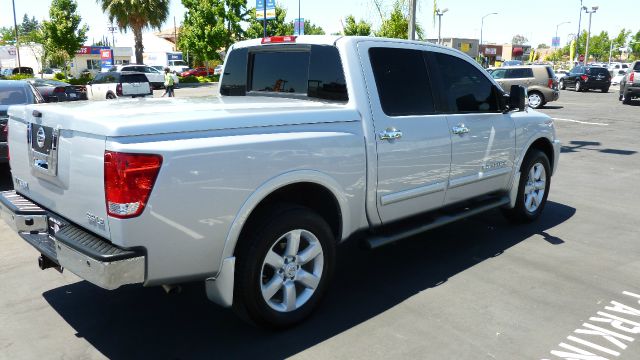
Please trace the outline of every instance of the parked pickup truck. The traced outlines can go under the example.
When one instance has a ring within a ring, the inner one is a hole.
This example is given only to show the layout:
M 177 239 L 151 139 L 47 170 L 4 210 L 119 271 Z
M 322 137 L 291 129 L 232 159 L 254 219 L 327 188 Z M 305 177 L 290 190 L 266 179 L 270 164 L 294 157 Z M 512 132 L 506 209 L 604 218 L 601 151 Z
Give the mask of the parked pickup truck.
M 334 271 L 337 244 L 351 238 L 376 247 L 494 208 L 501 208 L 510 221 L 534 221 L 543 211 L 561 148 L 551 118 L 527 108 L 525 88 L 514 86 L 508 94 L 471 58 L 456 50 L 427 43 L 380 38 L 324 36 L 282 36 L 240 42 L 230 47 L 220 85 L 220 96 L 194 99 L 150 99 L 16 106 L 10 108 L 9 134 L 10 162 L 15 190 L 1 195 L 3 218 L 42 254 L 39 266 L 64 268 L 105 289 L 114 289 L 126 284 L 169 285 L 202 279 L 209 300 L 233 308 L 258 325 L 283 328 L 305 319 L 318 304 Z

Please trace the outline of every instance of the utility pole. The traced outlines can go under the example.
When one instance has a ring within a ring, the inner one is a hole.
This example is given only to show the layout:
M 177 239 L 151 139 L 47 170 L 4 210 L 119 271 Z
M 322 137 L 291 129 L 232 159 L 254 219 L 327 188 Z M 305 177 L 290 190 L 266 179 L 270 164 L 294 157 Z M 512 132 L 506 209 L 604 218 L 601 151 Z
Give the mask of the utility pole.
M 446 9 L 436 9 L 436 14 L 438 17 L 438 27 L 439 25 L 438 34 L 438 44 L 442 45 L 441 44 L 441 21 L 442 17 L 448 10 L 448 8 L 444 8 Z
M 587 38 L 586 42 L 585 53 L 585 60 L 584 64 L 586 65 L 588 62 L 588 56 L 589 46 L 590 34 L 591 24 L 592 14 L 596 12 L 597 11 L 599 7 L 598 6 L 594 6 L 589 10 L 585 8 L 585 12 L 589 14 L 589 21 Z
M 409 0 L 410 4 L 409 5 L 409 18 L 408 35 L 408 39 L 411 40 L 415 40 L 416 20 L 416 10 L 417 0 Z
M 493 12 L 485 15 L 481 18 L 481 28 L 480 41 L 480 45 L 484 44 L 483 43 L 483 28 L 484 18 L 485 18 L 491 15 L 495 15 L 499 14 L 497 12 Z
M 18 64 L 18 73 L 21 73 L 21 63 L 20 59 L 19 42 L 18 30 L 16 18 L 15 5 L 15 0 L 12 0 L 13 10 L 14 25 L 15 33 L 15 44 L 17 56 Z
M 557 24 L 556 28 L 555 37 L 556 38 L 558 38 L 558 30 L 559 26 L 560 26 L 564 24 L 570 24 L 570 21 L 567 21 Z M 558 43 L 558 48 L 560 45 L 558 41 Z M 556 48 L 557 50 L 557 47 Z
M 111 33 L 112 37 L 112 47 L 116 48 L 115 47 L 115 41 L 114 34 L 117 30 L 117 27 L 113 26 L 113 23 L 108 27 L 108 31 Z
M 262 0 L 263 2 L 263 37 L 266 38 L 267 36 L 267 22 L 266 15 L 267 17 L 266 8 L 266 4 L 267 0 Z

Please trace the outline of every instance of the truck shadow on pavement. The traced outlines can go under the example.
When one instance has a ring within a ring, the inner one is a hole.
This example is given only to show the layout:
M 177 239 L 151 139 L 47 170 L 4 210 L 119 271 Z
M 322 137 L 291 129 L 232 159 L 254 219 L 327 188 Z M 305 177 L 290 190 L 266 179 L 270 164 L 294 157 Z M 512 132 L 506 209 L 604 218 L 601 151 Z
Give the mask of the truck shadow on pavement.
M 139 286 L 127 286 L 110 292 L 83 281 L 44 292 L 43 297 L 78 334 L 108 358 L 160 358 L 165 359 L 220 358 L 244 358 L 279 359 L 291 356 L 331 338 L 388 310 L 417 294 L 443 284 L 450 278 L 486 260 L 500 255 L 513 246 L 525 240 L 542 242 L 540 246 L 558 246 L 565 241 L 545 232 L 570 218 L 577 212 L 573 207 L 549 201 L 541 218 L 535 223 L 518 226 L 510 226 L 496 210 L 372 251 L 362 250 L 354 241 L 339 247 L 337 268 L 326 298 L 310 319 L 295 328 L 280 332 L 261 330 L 243 322 L 230 310 L 221 308 L 206 299 L 203 283 L 187 284 L 180 295 L 165 295 L 161 288 L 143 288 Z
M 583 151 L 595 151 L 608 154 L 621 155 L 632 155 L 637 153 L 637 151 L 631 150 L 615 149 L 605 148 L 601 148 L 602 143 L 591 141 L 571 141 L 566 145 L 562 145 L 561 150 L 562 153 L 569 153 Z

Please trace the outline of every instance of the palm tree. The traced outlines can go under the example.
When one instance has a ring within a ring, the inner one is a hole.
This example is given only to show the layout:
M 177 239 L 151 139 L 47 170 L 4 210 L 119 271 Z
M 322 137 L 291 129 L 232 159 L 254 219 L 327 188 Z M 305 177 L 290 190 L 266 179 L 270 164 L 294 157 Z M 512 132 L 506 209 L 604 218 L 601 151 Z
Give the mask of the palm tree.
M 108 16 L 110 21 L 115 21 L 121 31 L 132 30 L 135 38 L 135 51 L 136 63 L 142 64 L 143 60 L 143 55 L 142 30 L 145 28 L 160 28 L 167 18 L 169 13 L 169 0 L 96 0 L 103 10 Z

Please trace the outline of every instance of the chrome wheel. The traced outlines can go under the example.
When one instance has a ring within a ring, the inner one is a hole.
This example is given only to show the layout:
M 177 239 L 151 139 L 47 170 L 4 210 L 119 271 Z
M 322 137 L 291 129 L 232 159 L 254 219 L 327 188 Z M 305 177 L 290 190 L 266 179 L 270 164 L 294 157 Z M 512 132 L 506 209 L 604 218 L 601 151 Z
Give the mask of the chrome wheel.
M 539 161 L 532 166 L 529 172 L 527 181 L 525 185 L 524 194 L 525 198 L 524 203 L 526 210 L 531 213 L 534 213 L 542 203 L 544 197 L 546 186 L 546 174 L 545 167 Z
M 530 93 L 528 97 L 529 106 L 535 109 L 541 106 L 541 105 L 543 101 L 541 95 L 535 92 L 531 93 Z
M 321 243 L 313 233 L 302 229 L 296 229 L 288 232 L 276 240 L 267 253 L 262 263 L 260 281 L 260 288 L 263 298 L 272 309 L 281 312 L 289 312 L 300 308 L 311 298 L 318 286 L 322 276 L 324 264 L 324 256 Z

